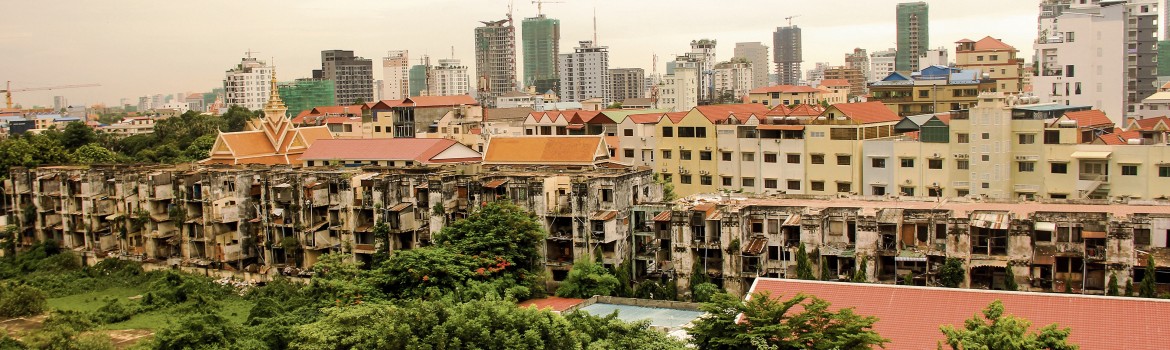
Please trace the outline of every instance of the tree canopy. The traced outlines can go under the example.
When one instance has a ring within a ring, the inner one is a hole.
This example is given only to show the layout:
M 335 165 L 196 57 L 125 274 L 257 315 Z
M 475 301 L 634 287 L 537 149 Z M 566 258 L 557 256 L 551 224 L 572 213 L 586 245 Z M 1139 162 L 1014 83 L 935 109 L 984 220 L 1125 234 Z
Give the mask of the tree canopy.
M 779 349 L 870 349 L 875 346 L 881 346 L 889 341 L 873 331 L 873 326 L 877 321 L 877 317 L 857 315 L 850 307 L 835 312 L 829 310 L 830 302 L 803 293 L 786 300 L 771 297 L 768 293 L 753 294 L 748 302 L 725 293 L 713 295 L 711 303 L 704 303 L 701 309 L 709 314 L 695 322 L 689 333 L 692 337 L 691 343 L 701 349 L 740 349 L 769 347 Z
M 946 339 L 940 342 L 940 350 L 944 345 L 954 350 L 1035 350 L 1039 349 L 1056 350 L 1075 350 L 1079 347 L 1066 341 L 1071 331 L 1054 324 L 1043 327 L 1038 333 L 1028 332 L 1031 322 L 1025 319 L 1005 314 L 1004 306 L 1001 301 L 995 300 L 982 311 L 982 317 L 976 315 L 965 321 L 962 329 L 951 325 L 944 325 L 940 328 Z

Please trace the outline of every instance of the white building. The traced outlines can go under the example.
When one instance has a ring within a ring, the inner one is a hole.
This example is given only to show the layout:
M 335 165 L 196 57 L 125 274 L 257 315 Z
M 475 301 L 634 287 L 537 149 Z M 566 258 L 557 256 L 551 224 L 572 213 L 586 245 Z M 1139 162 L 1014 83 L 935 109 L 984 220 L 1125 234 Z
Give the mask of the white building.
M 574 53 L 558 55 L 558 68 L 560 81 L 560 99 L 567 102 L 578 102 L 593 98 L 601 98 L 607 106 L 611 101 L 608 50 L 606 46 L 596 46 L 592 40 L 580 41 Z
M 410 67 L 408 50 L 395 50 L 387 52 L 387 56 L 383 58 L 383 94 L 382 99 L 391 100 L 400 100 L 409 97 L 409 71 Z
M 734 57 L 744 58 L 751 62 L 753 72 L 752 86 L 747 90 L 769 86 L 768 81 L 768 76 L 771 71 L 769 57 L 769 47 L 759 42 L 746 42 L 742 43 L 736 43 L 734 50 Z
M 707 101 L 711 99 L 712 88 L 712 76 L 704 73 L 713 71 L 716 60 L 716 40 L 710 39 L 702 39 L 698 40 L 692 40 L 691 45 L 691 51 L 686 55 L 694 59 L 697 59 L 701 66 L 699 77 L 699 83 L 702 87 L 699 91 L 699 99 Z
M 715 65 L 713 81 L 716 101 L 729 92 L 733 101 L 721 101 L 724 103 L 734 103 L 745 96 L 753 89 L 754 75 L 754 67 L 747 59 L 736 58 L 728 62 L 722 62 Z
M 1162 86 L 1158 92 L 1142 100 L 1141 104 L 1137 113 L 1137 118 L 1143 119 L 1155 118 L 1163 116 L 1170 116 L 1170 82 Z
M 1156 92 L 1156 48 L 1159 11 L 1157 0 L 1131 0 L 1126 2 L 1071 4 L 1066 8 L 1047 8 L 1040 13 L 1038 38 L 1034 46 L 1038 68 L 1032 80 L 1033 92 L 1041 101 L 1069 105 L 1086 105 L 1103 111 L 1119 126 L 1124 118 L 1137 116 L 1139 102 Z
M 817 62 L 813 69 L 806 71 L 804 85 L 813 86 L 818 86 L 823 79 L 824 81 L 824 74 L 825 70 L 833 66 L 828 62 Z
M 466 95 L 470 94 L 469 77 L 468 78 L 467 66 L 461 65 L 461 60 L 451 58 L 449 59 L 439 59 L 437 66 L 431 66 L 428 77 L 427 92 L 428 96 L 449 96 Z
M 895 67 L 896 49 L 891 48 L 889 49 L 875 52 L 870 55 L 870 64 L 869 75 L 867 78 L 869 82 L 879 81 L 887 77 L 891 73 L 895 71 Z
M 172 101 L 164 104 L 160 109 L 172 109 L 177 111 L 181 114 L 186 112 L 190 110 L 189 104 L 185 102 Z
M 698 105 L 698 89 L 699 79 L 698 68 L 693 64 L 674 66 L 672 73 L 663 77 L 663 83 L 659 88 L 659 96 L 656 108 L 665 109 L 677 112 L 682 111 L 688 111 Z
M 223 81 L 225 106 L 240 106 L 254 111 L 263 109 L 268 100 L 273 67 L 269 66 L 264 62 L 252 57 L 245 57 L 238 66 L 227 71 Z M 156 98 L 152 104 L 152 108 L 162 108 L 163 104 L 161 98 Z
M 948 50 L 946 47 L 940 47 L 938 48 L 924 51 L 919 58 L 919 62 L 920 66 L 917 68 L 920 70 L 933 66 L 950 66 Z

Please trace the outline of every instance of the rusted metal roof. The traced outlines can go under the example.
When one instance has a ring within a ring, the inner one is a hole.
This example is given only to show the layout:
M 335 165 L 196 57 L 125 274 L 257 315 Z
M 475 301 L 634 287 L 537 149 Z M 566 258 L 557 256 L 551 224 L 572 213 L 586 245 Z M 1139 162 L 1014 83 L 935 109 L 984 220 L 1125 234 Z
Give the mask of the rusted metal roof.
M 751 255 L 753 256 L 761 254 L 767 245 L 768 239 L 766 236 L 758 236 L 751 238 L 746 246 L 744 246 L 743 255 Z
M 611 210 L 606 210 L 602 211 L 598 211 L 593 214 L 591 218 L 592 220 L 607 221 L 612 219 L 617 216 L 617 211 Z
M 1082 234 L 1082 238 L 1093 239 L 1105 239 L 1106 237 L 1106 232 L 1102 231 L 1083 231 Z
M 653 217 L 652 221 L 661 222 L 667 222 L 671 220 L 672 211 L 664 211 L 660 213 Z
M 882 223 L 895 224 L 900 222 L 903 214 L 903 209 L 897 208 L 887 208 L 881 209 L 878 213 L 877 222 Z
M 1008 213 L 976 213 L 971 216 L 970 226 L 999 230 L 1003 230 L 1008 229 L 1010 221 L 1010 217 Z
M 483 186 L 483 187 L 488 188 L 497 188 L 507 183 L 509 179 L 497 179 L 489 182 L 484 185 Z
M 412 204 L 413 203 L 406 202 L 405 203 L 401 203 L 397 204 L 389 209 L 390 212 L 399 212 L 411 206 Z
M 782 226 L 799 226 L 801 221 L 801 215 L 799 214 L 795 214 L 788 216 L 782 224 Z

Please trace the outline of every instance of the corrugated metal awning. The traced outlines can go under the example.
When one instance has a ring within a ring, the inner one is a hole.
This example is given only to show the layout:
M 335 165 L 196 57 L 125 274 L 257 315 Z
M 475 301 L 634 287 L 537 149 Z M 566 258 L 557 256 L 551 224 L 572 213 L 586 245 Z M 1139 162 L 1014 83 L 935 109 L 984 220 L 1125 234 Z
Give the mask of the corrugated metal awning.
M 1106 151 L 1078 151 L 1073 153 L 1072 153 L 1071 157 L 1075 159 L 1108 159 L 1112 152 Z
M 488 188 L 497 188 L 507 183 L 509 179 L 497 179 L 489 182 L 484 185 L 483 186 L 483 187 Z
M 902 220 L 903 209 L 895 208 L 886 208 L 882 209 L 878 212 L 877 219 L 878 223 L 896 224 Z
M 970 267 L 996 267 L 1007 268 L 1008 261 L 1004 260 L 982 259 L 972 259 L 970 262 Z
M 799 226 L 801 221 L 801 215 L 799 214 L 792 214 L 794 215 L 789 215 L 782 224 L 782 226 Z
M 611 210 L 606 210 L 604 211 L 597 211 L 592 215 L 591 220 L 607 221 L 612 219 L 617 216 L 617 211 Z
M 653 217 L 652 221 L 661 222 L 667 222 L 671 220 L 672 211 L 665 211 L 660 213 Z
M 1000 230 L 1008 229 L 1010 218 L 1007 213 L 977 213 L 972 215 L 970 226 Z
M 397 204 L 389 209 L 390 212 L 399 212 L 411 206 L 413 204 L 408 202 L 407 202 L 405 203 L 401 203 Z
M 758 255 L 762 253 L 767 244 L 768 240 L 766 236 L 756 236 L 751 239 L 745 247 L 743 251 L 743 255 L 749 255 L 753 256 Z
M 1052 222 L 1036 222 L 1034 225 L 1034 230 L 1040 231 L 1055 232 L 1056 224 Z
M 1105 239 L 1106 237 L 1106 232 L 1102 231 L 1082 231 L 1082 238 L 1091 239 Z

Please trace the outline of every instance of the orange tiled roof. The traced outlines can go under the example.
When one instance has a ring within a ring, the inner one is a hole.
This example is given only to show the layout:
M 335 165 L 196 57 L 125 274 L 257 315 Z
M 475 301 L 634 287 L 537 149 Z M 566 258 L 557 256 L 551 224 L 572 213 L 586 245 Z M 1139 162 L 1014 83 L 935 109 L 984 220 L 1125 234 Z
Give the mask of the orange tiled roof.
M 998 39 L 992 37 L 988 36 L 976 42 L 974 46 L 975 50 L 979 51 L 1004 50 L 1016 50 L 1013 46 L 1007 44 Z
M 1141 132 L 1137 130 L 1125 131 L 1121 131 L 1115 130 L 1115 132 L 1101 135 L 1097 138 L 1104 144 L 1109 145 L 1127 145 L 1129 139 L 1141 139 Z
M 803 116 L 814 117 L 819 115 L 824 112 L 824 108 L 818 105 L 801 104 L 791 109 L 787 115 L 788 116 Z
M 659 122 L 665 115 L 665 113 L 648 113 L 646 114 L 634 114 L 628 116 L 633 123 L 638 124 L 655 124 Z
M 534 164 L 557 165 L 592 165 L 604 153 L 608 158 L 608 150 L 601 147 L 605 144 L 602 136 L 541 136 L 507 137 L 498 136 L 490 138 L 482 161 L 486 164 Z
M 1150 131 L 1155 130 L 1160 123 L 1165 127 L 1170 126 L 1170 117 L 1164 116 L 1160 117 L 1134 120 L 1131 124 L 1129 128 L 1132 129 L 1136 126 L 1136 129 Z
M 468 95 L 458 95 L 454 96 L 415 96 L 400 100 L 384 100 L 377 103 L 370 107 L 370 109 L 387 109 L 391 107 L 436 107 L 466 105 L 478 105 L 478 101 Z
M 673 123 L 677 123 L 681 121 L 689 112 L 675 112 L 667 113 L 665 116 Z
M 773 86 L 763 87 L 751 90 L 749 94 L 768 93 L 778 92 L 781 93 L 807 93 L 824 92 L 821 90 L 813 87 L 800 85 L 775 85 Z
M 879 123 L 886 122 L 896 122 L 902 119 L 882 103 L 875 101 L 869 102 L 847 103 L 834 104 L 831 108 L 835 108 L 851 119 L 861 124 Z
M 820 85 L 830 87 L 843 87 L 841 86 L 847 87 L 851 85 L 847 79 L 826 79 L 821 81 Z
M 1086 110 L 1084 111 L 1066 112 L 1063 117 L 1076 121 L 1079 127 L 1098 127 L 1107 126 L 1111 127 L 1114 123 L 1107 117 L 1103 111 L 1097 110 Z
M 433 158 L 451 147 L 465 147 L 452 140 L 437 138 L 382 138 L 380 139 L 329 139 L 316 142 L 302 155 L 300 159 L 309 160 L 411 160 L 424 164 L 446 162 L 478 161 L 479 158 L 433 160 Z
M 962 326 L 965 320 L 981 313 L 982 309 L 998 299 L 1004 304 L 1005 313 L 1032 321 L 1033 330 L 1055 323 L 1071 329 L 1068 341 L 1085 349 L 1158 349 L 1166 347 L 1153 344 L 1170 336 L 1170 327 L 1150 327 L 1164 322 L 1165 315 L 1170 313 L 1170 301 L 1154 299 L 978 290 L 809 281 L 769 278 L 757 278 L 750 292 L 769 292 L 771 297 L 788 299 L 799 293 L 814 295 L 831 303 L 833 309 L 854 308 L 857 314 L 878 317 L 873 330 L 892 341 L 885 346 L 891 349 L 934 349 L 945 337 L 939 330 L 940 325 Z
M 768 108 L 761 104 L 745 103 L 743 104 L 734 104 L 712 105 L 699 106 L 695 107 L 698 112 L 713 123 L 718 123 L 724 121 L 730 117 L 734 117 L 743 122 L 753 114 L 762 116 L 769 112 Z

